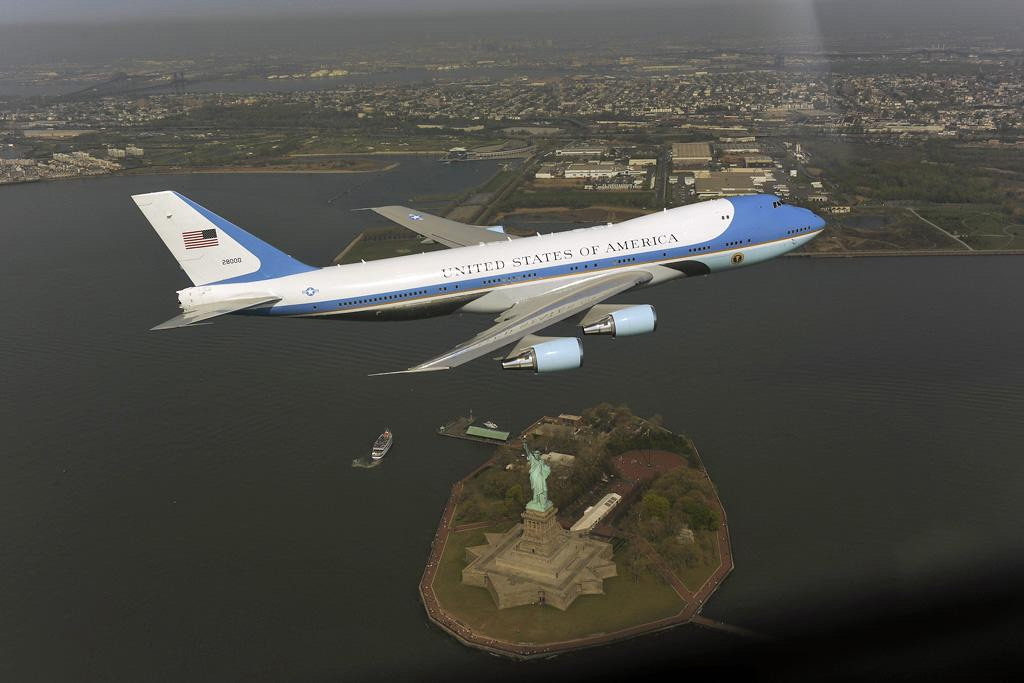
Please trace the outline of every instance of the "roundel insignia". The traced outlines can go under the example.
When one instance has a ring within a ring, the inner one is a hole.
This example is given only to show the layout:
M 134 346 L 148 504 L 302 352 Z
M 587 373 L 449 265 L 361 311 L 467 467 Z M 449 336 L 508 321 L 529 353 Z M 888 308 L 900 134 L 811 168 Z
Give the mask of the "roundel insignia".
M 736 253 L 732 255 L 731 260 L 733 264 L 737 264 L 741 263 L 744 259 L 744 253 Z
M 302 292 L 308 296 L 314 296 L 317 292 L 318 294 L 318 289 L 317 289 L 313 287 L 308 287 L 302 291 Z

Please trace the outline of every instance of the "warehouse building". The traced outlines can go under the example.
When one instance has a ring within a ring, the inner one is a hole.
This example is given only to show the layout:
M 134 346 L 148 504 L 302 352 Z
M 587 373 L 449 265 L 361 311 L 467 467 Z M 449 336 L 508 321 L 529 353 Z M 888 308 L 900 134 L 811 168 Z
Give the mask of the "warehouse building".
M 695 182 L 695 191 L 699 199 L 712 198 L 754 193 L 759 191 L 752 176 L 738 173 L 716 173 L 710 173 L 705 177 L 696 177 Z
M 697 143 L 673 143 L 672 148 L 672 156 L 673 164 L 677 166 L 698 165 L 708 164 L 712 159 L 710 143 L 704 142 Z

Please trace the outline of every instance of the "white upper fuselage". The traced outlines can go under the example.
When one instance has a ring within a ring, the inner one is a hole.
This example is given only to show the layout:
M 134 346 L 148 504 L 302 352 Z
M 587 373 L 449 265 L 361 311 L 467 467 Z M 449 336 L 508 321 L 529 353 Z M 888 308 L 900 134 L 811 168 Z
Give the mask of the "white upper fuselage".
M 457 310 L 494 313 L 506 310 L 517 301 L 611 269 L 644 269 L 656 274 L 650 285 L 685 275 L 700 274 L 757 263 L 787 252 L 814 238 L 823 228 L 823 221 L 809 211 L 783 204 L 771 195 L 754 195 L 703 202 L 647 215 L 619 223 L 354 264 L 333 266 L 267 280 L 205 285 L 184 290 L 179 294 L 183 305 L 234 297 L 246 293 L 264 293 L 282 298 L 272 305 L 244 312 L 250 314 L 304 316 L 419 317 Z

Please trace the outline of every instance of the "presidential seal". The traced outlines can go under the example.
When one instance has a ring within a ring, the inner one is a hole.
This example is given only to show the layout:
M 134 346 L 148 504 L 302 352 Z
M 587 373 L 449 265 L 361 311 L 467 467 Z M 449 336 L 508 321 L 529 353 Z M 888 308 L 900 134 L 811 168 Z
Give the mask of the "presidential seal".
M 735 253 L 731 258 L 731 262 L 734 264 L 740 264 L 744 259 L 743 253 Z

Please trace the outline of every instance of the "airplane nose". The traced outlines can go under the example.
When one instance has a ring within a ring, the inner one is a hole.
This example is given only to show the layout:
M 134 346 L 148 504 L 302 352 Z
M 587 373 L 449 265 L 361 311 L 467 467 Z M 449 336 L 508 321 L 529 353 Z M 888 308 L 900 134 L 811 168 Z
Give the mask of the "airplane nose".
M 816 230 L 820 230 L 824 228 L 826 224 L 825 220 L 813 212 L 807 210 L 810 215 L 812 229 Z

